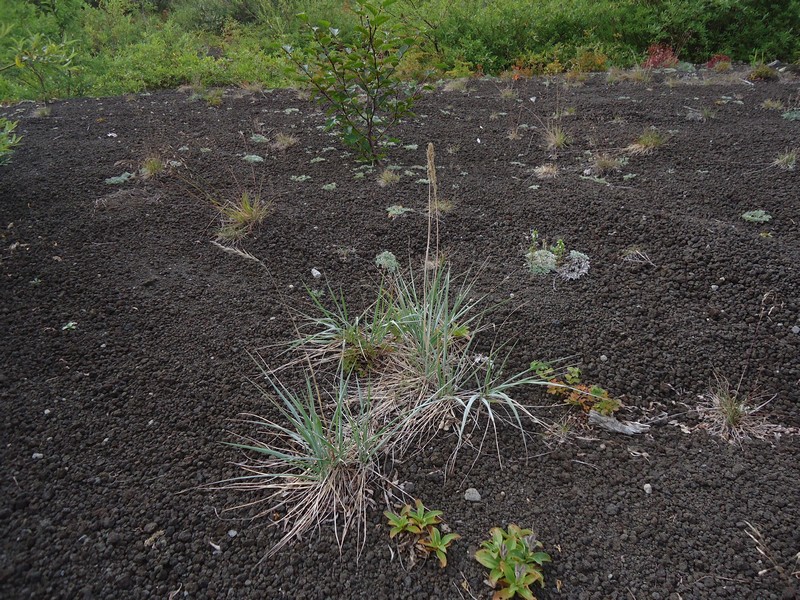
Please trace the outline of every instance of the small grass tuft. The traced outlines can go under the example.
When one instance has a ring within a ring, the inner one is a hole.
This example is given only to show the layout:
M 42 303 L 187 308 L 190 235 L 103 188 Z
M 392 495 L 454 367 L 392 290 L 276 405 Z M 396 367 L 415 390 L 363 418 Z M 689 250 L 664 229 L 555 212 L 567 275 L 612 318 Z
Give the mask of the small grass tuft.
M 512 86 L 508 86 L 500 89 L 500 98 L 505 101 L 516 100 L 518 96 L 517 92 Z
M 165 167 L 163 160 L 157 156 L 150 156 L 144 160 L 140 169 L 140 172 L 143 178 L 147 179 L 155 177 L 163 172 Z
M 728 380 L 719 373 L 715 373 L 715 380 L 705 394 L 701 396 L 702 402 L 698 407 L 697 411 L 702 420 L 701 427 L 705 429 L 712 435 L 718 436 L 728 441 L 738 443 L 751 437 L 763 439 L 773 433 L 777 433 L 781 428 L 767 423 L 755 415 L 772 400 L 774 396 L 766 400 L 762 397 L 751 393 L 743 395 L 741 391 L 741 380 L 736 387 L 732 386 Z
M 469 79 L 465 78 L 457 78 L 459 79 L 448 80 L 442 87 L 443 92 L 459 92 L 463 93 L 468 91 L 467 83 Z
M 217 206 L 223 221 L 221 228 L 217 231 L 217 239 L 225 241 L 237 241 L 243 238 L 265 219 L 274 207 L 271 202 L 262 200 L 260 194 L 251 194 L 245 190 L 237 200 L 228 202 Z
M 547 150 L 556 151 L 565 148 L 570 145 L 572 140 L 563 126 L 555 120 L 550 120 L 546 125 L 543 137 L 545 146 Z
M 299 142 L 299 138 L 291 134 L 280 132 L 275 135 L 271 146 L 274 150 L 285 151 Z
M 784 110 L 785 106 L 783 101 L 779 99 L 766 99 L 761 103 L 761 108 L 765 110 L 769 110 L 780 111 Z
M 747 76 L 748 81 L 775 81 L 779 79 L 779 75 L 776 70 L 764 64 L 761 64 L 754 67 Z
M 794 170 L 797 162 L 798 150 L 794 149 L 792 150 L 788 150 L 776 157 L 772 164 L 777 167 L 784 170 Z
M 666 141 L 666 137 L 654 128 L 647 128 L 633 144 L 629 145 L 626 149 L 630 154 L 645 155 L 650 154 L 657 148 L 663 145 Z
M 383 170 L 380 174 L 377 179 L 378 185 L 383 188 L 388 187 L 394 185 L 400 181 L 400 176 L 395 170 L 387 169 Z
M 557 177 L 559 173 L 559 169 L 557 165 L 553 163 L 547 163 L 534 168 L 533 172 L 538 179 L 553 179 Z
M 623 161 L 620 159 L 608 153 L 600 153 L 595 155 L 592 165 L 592 171 L 595 175 L 602 176 L 617 171 L 622 167 Z

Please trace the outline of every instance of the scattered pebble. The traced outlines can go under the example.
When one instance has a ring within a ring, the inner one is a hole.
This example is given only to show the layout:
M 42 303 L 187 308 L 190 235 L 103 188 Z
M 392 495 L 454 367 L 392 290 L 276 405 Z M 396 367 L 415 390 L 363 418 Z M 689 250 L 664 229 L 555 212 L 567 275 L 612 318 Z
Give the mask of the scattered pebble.
M 711 288 L 712 291 L 716 292 L 719 288 L 719 286 L 717 285 L 712 285 Z
M 608 357 L 604 354 L 600 356 L 600 361 L 602 362 L 606 362 L 608 359 Z
M 481 496 L 479 492 L 474 488 L 468 488 L 464 494 L 464 499 L 469 502 L 481 502 Z
M 650 494 L 652 493 L 652 488 L 651 484 L 647 483 L 643 485 L 643 488 L 645 493 L 649 495 Z
M 793 326 L 791 330 L 793 334 L 800 334 L 800 326 Z
M 238 531 L 232 529 L 228 531 L 227 534 L 230 538 L 234 538 L 238 535 Z
M 311 271 L 312 276 L 316 279 L 319 279 L 322 275 L 320 271 L 315 268 L 312 268 Z
M 32 459 L 37 460 L 41 459 L 45 456 L 43 454 L 39 453 L 33 453 L 32 455 Z

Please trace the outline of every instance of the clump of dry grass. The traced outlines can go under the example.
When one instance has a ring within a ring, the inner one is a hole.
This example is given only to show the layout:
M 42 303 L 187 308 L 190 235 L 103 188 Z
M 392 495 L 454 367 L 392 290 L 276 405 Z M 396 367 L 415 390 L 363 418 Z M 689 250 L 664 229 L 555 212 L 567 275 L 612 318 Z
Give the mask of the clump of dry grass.
M 512 86 L 508 86 L 501 89 L 499 94 L 501 100 L 516 100 L 518 96 L 517 92 Z
M 655 149 L 663 145 L 666 141 L 666 137 L 654 128 L 648 128 L 641 134 L 637 140 L 626 148 L 626 151 L 632 154 L 641 155 L 651 154 Z
M 538 179 L 553 179 L 557 177 L 559 173 L 559 169 L 557 165 L 553 163 L 547 163 L 534 168 L 533 172 Z
M 766 99 L 761 103 L 761 108 L 765 110 L 769 110 L 780 111 L 784 110 L 785 106 L 784 102 L 779 99 Z
M 447 92 L 458 92 L 465 93 L 468 89 L 467 85 L 468 79 L 466 78 L 460 78 L 447 81 L 442 87 L 442 91 Z
M 394 185 L 400 181 L 400 175 L 394 170 L 386 168 L 379 175 L 377 179 L 378 185 L 383 188 L 384 187 L 388 187 Z
M 701 402 L 696 410 L 702 421 L 701 426 L 711 434 L 739 444 L 744 440 L 752 437 L 762 439 L 785 432 L 790 432 L 787 428 L 767 423 L 765 419 L 756 415 L 775 398 L 775 395 L 765 400 L 763 396 L 753 393 L 743 394 L 741 390 L 741 379 L 735 387 L 721 374 L 715 372 L 715 381 L 701 397 Z
M 597 153 L 594 157 L 592 164 L 592 171 L 595 175 L 602 176 L 619 170 L 622 166 L 622 160 L 608 153 Z
M 274 149 L 280 151 L 284 151 L 300 142 L 296 135 L 279 132 L 274 137 L 271 146 Z
M 522 135 L 518 126 L 514 126 L 508 130 L 506 137 L 512 141 L 516 141 L 521 139 Z
M 777 167 L 784 170 L 794 170 L 797 162 L 798 152 L 797 148 L 792 150 L 787 150 L 776 157 L 772 164 Z
M 546 149 L 553 151 L 556 151 L 567 147 L 572 141 L 566 129 L 555 119 L 550 119 L 544 128 L 543 141 Z
M 644 69 L 640 67 L 636 67 L 630 70 L 626 70 L 614 67 L 612 67 L 608 72 L 606 79 L 607 83 L 614 84 L 624 82 L 629 82 L 639 84 L 648 84 L 652 79 L 652 72 L 648 69 Z

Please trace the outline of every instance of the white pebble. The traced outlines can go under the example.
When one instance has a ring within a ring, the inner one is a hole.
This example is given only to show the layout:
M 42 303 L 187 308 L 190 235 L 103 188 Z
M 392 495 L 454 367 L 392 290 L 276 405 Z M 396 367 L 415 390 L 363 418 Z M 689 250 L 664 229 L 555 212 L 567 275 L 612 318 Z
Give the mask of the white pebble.
M 45 456 L 43 454 L 39 453 L 33 453 L 32 455 L 32 459 L 37 460 L 41 459 Z
M 651 484 L 647 483 L 643 485 L 643 488 L 645 493 L 649 495 L 650 494 L 652 493 L 652 488 Z
M 322 275 L 322 273 L 318 270 L 316 268 L 312 268 L 311 271 L 312 276 L 316 279 L 319 279 Z
M 608 359 L 608 357 L 604 354 L 600 356 L 600 361 L 602 362 L 606 362 Z
M 228 531 L 227 534 L 230 538 L 233 538 L 237 536 L 238 534 L 239 533 L 235 530 L 232 529 Z

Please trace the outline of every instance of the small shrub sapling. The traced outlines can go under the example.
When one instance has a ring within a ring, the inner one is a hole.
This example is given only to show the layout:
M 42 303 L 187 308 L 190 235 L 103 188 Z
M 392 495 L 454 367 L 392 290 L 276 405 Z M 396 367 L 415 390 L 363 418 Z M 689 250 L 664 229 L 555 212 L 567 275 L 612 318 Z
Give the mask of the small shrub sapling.
M 415 509 L 409 504 L 404 505 L 398 514 L 388 510 L 384 512 L 390 528 L 390 538 L 397 539 L 400 547 L 410 549 L 412 559 L 416 556 L 424 558 L 433 553 L 439 561 L 441 568 L 445 568 L 447 563 L 447 550 L 454 541 L 460 539 L 460 535 L 453 533 L 442 533 L 437 525 L 441 524 L 441 511 L 426 509 L 421 500 L 415 499 Z
M 339 130 L 345 144 L 355 149 L 361 159 L 374 164 L 385 156 L 384 143 L 390 141 L 387 132 L 403 118 L 413 115 L 412 108 L 422 91 L 423 86 L 404 81 L 399 77 L 398 68 L 404 55 L 415 43 L 414 39 L 402 35 L 399 24 L 393 22 L 387 11 L 396 0 L 384 0 L 377 2 L 355 0 L 350 7 L 360 23 L 354 28 L 354 39 L 345 39 L 327 20 L 311 25 L 307 14 L 298 15 L 309 30 L 310 54 L 301 53 L 288 46 L 283 46 L 289 58 L 300 71 L 302 79 L 311 85 L 313 98 L 329 106 L 327 128 Z

